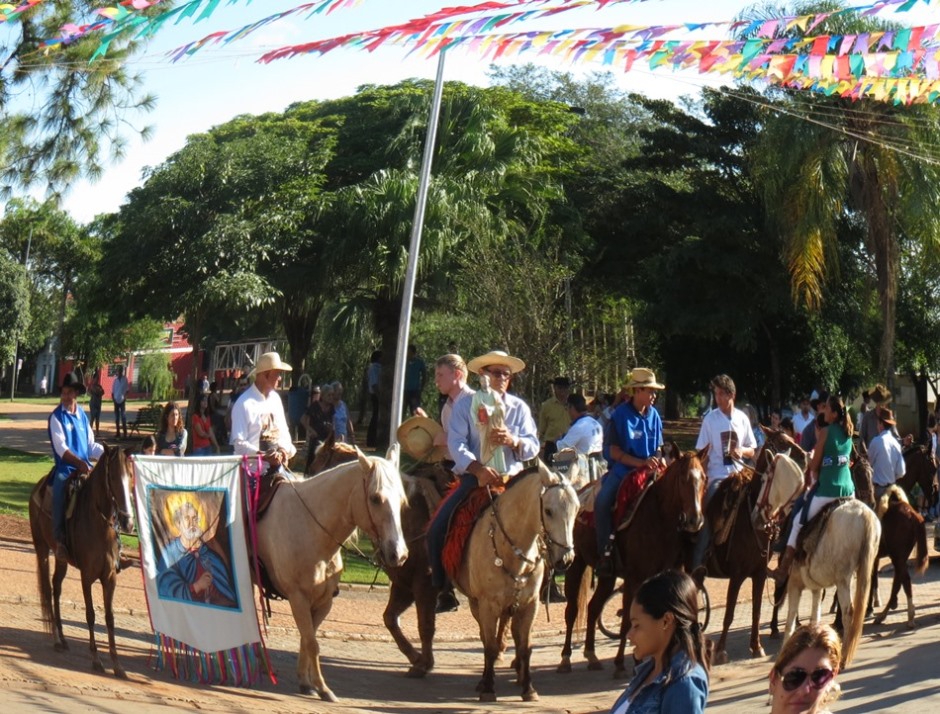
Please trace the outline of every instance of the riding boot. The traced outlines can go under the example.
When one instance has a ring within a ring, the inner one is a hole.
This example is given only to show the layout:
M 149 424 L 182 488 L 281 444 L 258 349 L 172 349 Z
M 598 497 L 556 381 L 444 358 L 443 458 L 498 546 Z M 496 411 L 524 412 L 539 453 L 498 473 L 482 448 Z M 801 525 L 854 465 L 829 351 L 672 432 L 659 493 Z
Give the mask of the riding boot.
M 595 568 L 596 575 L 601 578 L 611 578 L 615 576 L 615 567 L 613 559 L 613 552 L 614 538 L 612 535 L 607 546 L 603 551 L 599 559 Z
M 457 611 L 459 607 L 459 602 L 455 594 L 453 584 L 448 580 L 438 594 L 435 611 L 437 614 Z
M 68 550 L 65 544 L 61 542 L 56 543 L 55 556 L 57 560 L 61 559 L 66 561 L 69 560 L 69 555 Z
M 795 556 L 795 548 L 791 546 L 787 546 L 785 551 L 779 560 L 777 569 L 768 569 L 767 574 L 779 585 L 783 584 L 789 576 L 791 566 Z
M 560 590 L 553 577 L 546 577 L 542 585 L 539 598 L 540 602 L 559 603 L 566 602 L 566 597 Z

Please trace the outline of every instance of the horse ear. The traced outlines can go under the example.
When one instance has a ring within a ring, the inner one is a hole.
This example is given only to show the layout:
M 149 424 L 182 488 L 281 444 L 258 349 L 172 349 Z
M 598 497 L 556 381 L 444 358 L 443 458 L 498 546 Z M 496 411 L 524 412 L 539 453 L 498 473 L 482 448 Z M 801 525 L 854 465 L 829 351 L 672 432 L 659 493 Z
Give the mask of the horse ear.
M 708 455 L 710 448 L 710 444 L 706 444 L 706 446 L 696 453 L 698 459 L 703 462 L 707 461 Z
M 681 456 L 681 451 L 675 441 L 671 441 L 669 448 L 669 456 L 673 461 L 678 460 Z
M 359 463 L 362 468 L 367 471 L 371 471 L 373 465 L 369 458 L 356 446 L 356 452 Z
M 397 470 L 399 470 L 400 460 L 400 445 L 397 441 L 389 446 L 386 455 L 386 459 L 392 463 Z

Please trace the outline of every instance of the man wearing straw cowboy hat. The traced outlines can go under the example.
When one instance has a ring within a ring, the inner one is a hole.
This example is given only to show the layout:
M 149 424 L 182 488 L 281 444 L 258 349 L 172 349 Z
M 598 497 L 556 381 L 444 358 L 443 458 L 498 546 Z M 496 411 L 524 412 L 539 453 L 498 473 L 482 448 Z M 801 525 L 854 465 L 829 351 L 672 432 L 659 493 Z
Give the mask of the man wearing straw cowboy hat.
M 665 387 L 657 381 L 655 374 L 651 369 L 639 367 L 633 370 L 625 388 L 631 396 L 613 412 L 604 443 L 604 454 L 612 467 L 603 478 L 595 502 L 595 525 L 599 558 L 596 570 L 600 575 L 612 575 L 614 570 L 612 556 L 614 534 L 613 511 L 619 490 L 626 477 L 634 475 L 638 469 L 644 468 L 656 470 L 662 465 L 657 453 L 663 441 L 661 417 L 653 405 L 657 392 Z
M 90 461 L 98 459 L 104 452 L 104 447 L 96 442 L 89 420 L 77 402 L 77 397 L 86 391 L 82 381 L 75 372 L 69 372 L 64 376 L 61 386 L 60 403 L 49 417 L 48 431 L 55 462 L 52 480 L 53 496 L 53 524 L 56 547 L 56 558 L 66 560 L 68 553 L 65 543 L 66 519 L 66 486 L 71 477 L 90 474 Z
M 469 361 L 469 371 L 487 378 L 502 407 L 504 424 L 489 429 L 489 446 L 500 453 L 506 470 L 502 473 L 485 464 L 482 456 L 485 445 L 481 443 L 481 434 L 471 409 L 473 398 L 468 394 L 459 397 L 454 404 L 448 426 L 447 439 L 449 452 L 454 462 L 454 472 L 460 479 L 458 488 L 441 504 L 428 529 L 428 548 L 432 571 L 432 584 L 439 589 L 445 585 L 445 573 L 442 561 L 442 553 L 449 522 L 454 510 L 474 488 L 503 482 L 505 477 L 515 475 L 523 469 L 523 462 L 536 457 L 540 451 L 536 426 L 528 405 L 521 399 L 507 392 L 512 376 L 525 368 L 524 361 L 501 351 L 492 351 Z
M 232 410 L 232 423 L 230 441 L 236 455 L 260 455 L 269 465 L 269 472 L 280 470 L 287 465 L 296 451 L 292 442 L 281 399 L 277 391 L 283 371 L 293 371 L 291 366 L 283 362 L 277 352 L 269 352 L 261 355 L 249 376 L 254 376 L 254 383 L 240 395 Z
M 869 396 L 874 408 L 868 411 L 862 416 L 859 435 L 860 439 L 860 450 L 866 454 L 872 440 L 882 431 L 878 415 L 879 407 L 886 407 L 892 399 L 892 392 L 883 384 L 877 384 L 869 390 Z M 890 431 L 896 439 L 900 439 L 895 424 L 890 424 Z

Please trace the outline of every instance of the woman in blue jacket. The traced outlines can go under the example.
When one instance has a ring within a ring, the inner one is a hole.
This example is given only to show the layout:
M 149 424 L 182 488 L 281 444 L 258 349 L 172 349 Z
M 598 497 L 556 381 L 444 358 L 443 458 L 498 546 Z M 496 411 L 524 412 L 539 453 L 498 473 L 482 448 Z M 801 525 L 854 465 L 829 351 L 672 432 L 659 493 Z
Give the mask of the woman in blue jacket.
M 697 619 L 698 602 L 696 585 L 690 577 L 682 572 L 667 570 L 648 579 L 640 587 L 630 608 L 630 639 L 634 646 L 634 656 L 642 662 L 638 665 L 633 679 L 611 709 L 611 714 L 698 714 L 706 708 L 708 692 L 708 663 L 706 658 L 704 637 Z

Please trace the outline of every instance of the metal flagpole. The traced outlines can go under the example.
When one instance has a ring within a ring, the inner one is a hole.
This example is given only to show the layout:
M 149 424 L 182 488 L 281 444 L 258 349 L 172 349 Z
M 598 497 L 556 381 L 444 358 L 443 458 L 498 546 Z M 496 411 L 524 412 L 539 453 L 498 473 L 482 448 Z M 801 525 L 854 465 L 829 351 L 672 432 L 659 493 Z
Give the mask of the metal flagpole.
M 410 243 L 408 263 L 406 272 L 397 344 L 393 386 L 390 425 L 390 444 L 397 442 L 397 430 L 401 423 L 404 401 L 404 384 L 414 291 L 427 197 L 441 104 L 443 85 L 445 49 L 439 53 L 436 78 L 429 118 Z

